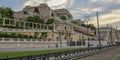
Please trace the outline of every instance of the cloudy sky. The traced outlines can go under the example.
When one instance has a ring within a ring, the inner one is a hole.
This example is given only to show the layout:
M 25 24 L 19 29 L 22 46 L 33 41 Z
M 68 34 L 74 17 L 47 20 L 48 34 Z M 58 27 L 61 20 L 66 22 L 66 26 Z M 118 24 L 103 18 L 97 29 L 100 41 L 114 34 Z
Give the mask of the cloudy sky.
M 9 7 L 11 7 L 13 10 L 18 11 L 22 10 L 25 6 L 36 6 L 40 4 L 41 3 L 45 3 L 46 1 L 48 5 L 53 9 L 65 8 L 69 10 L 72 14 L 74 17 L 74 19 L 84 19 L 86 15 L 87 16 L 88 16 L 88 14 L 91 19 L 90 23 L 94 23 L 96 26 L 96 11 L 98 11 L 100 16 L 99 15 L 100 24 L 101 26 L 105 26 L 107 24 L 111 25 L 115 27 L 116 26 L 120 27 L 119 24 L 120 26 L 120 0 L 0 0 L 0 6 Z

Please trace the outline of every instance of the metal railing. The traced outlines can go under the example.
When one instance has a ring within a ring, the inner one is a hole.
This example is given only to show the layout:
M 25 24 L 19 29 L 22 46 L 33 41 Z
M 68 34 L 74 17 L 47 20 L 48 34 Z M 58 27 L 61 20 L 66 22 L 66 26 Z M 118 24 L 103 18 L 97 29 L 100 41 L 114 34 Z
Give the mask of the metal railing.
M 67 60 L 72 58 L 81 56 L 86 55 L 94 54 L 100 52 L 113 48 L 116 48 L 118 46 L 104 46 L 100 48 L 98 47 L 94 47 L 88 48 L 78 49 L 72 50 L 61 52 L 49 53 L 45 54 L 31 55 L 27 56 L 15 57 L 11 57 L 7 56 L 6 58 L 1 58 L 0 60 Z

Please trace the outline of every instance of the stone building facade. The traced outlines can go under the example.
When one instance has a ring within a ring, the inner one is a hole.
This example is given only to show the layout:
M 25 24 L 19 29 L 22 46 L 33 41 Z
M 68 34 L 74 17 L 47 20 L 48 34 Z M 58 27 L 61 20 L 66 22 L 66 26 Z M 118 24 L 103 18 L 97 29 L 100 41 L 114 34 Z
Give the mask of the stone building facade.
M 14 13 L 14 18 L 20 20 L 25 20 L 27 17 L 36 15 L 44 19 L 55 18 L 56 17 L 60 17 L 62 15 L 66 16 L 67 19 L 72 19 L 72 15 L 70 14 L 68 10 L 64 9 L 56 10 L 55 11 L 50 8 L 47 4 L 41 4 L 38 6 L 33 7 L 27 6 L 21 11 L 17 12 Z
M 62 17 L 60 16 L 64 16 L 68 19 L 72 20 L 73 17 L 72 16 L 68 10 L 66 9 L 58 9 L 53 12 L 55 12 L 57 16 Z

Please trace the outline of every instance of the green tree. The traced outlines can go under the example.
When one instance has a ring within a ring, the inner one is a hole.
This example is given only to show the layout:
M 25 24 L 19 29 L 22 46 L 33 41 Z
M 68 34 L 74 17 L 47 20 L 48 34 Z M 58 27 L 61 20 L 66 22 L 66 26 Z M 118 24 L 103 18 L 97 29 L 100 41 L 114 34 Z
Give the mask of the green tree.
M 73 21 L 70 22 L 76 25 L 80 25 L 79 22 Z
M 65 20 L 66 20 L 68 19 L 64 16 L 60 16 L 60 19 Z
M 14 17 L 14 12 L 11 8 L 7 7 L 0 7 L 0 17 L 9 18 L 13 19 Z
M 39 17 L 40 16 L 35 15 L 33 16 L 29 16 L 27 19 L 27 21 L 31 22 L 44 23 L 44 20 Z
M 41 38 L 44 39 L 46 39 L 47 35 L 47 32 L 42 32 Z
M 93 24 L 89 24 L 88 23 L 87 28 L 91 28 L 92 30 L 96 30 L 96 28 Z
M 81 26 L 86 27 L 88 26 L 84 24 L 80 24 L 82 25 Z
M 55 20 L 52 18 L 51 18 L 47 20 L 47 24 L 52 24 Z
M 35 32 L 34 35 L 35 38 L 38 38 L 39 37 L 39 33 L 37 32 Z

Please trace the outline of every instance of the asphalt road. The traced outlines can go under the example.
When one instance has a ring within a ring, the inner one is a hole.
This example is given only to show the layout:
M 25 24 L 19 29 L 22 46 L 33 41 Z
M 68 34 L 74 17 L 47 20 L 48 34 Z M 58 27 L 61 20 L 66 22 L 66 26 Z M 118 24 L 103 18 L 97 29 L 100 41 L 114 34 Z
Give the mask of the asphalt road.
M 105 51 L 101 53 L 96 54 L 91 56 L 85 57 L 78 59 L 75 60 L 120 60 L 120 47 L 118 48 L 113 49 L 106 51 Z
M 3 52 L 14 52 L 27 51 L 32 51 L 45 50 L 55 50 L 60 49 L 73 48 L 85 48 L 87 46 L 64 46 L 66 47 L 62 47 L 54 48 L 56 47 L 52 48 L 36 48 L 38 47 L 34 48 L 36 47 L 23 48 L 0 48 L 0 53 Z

